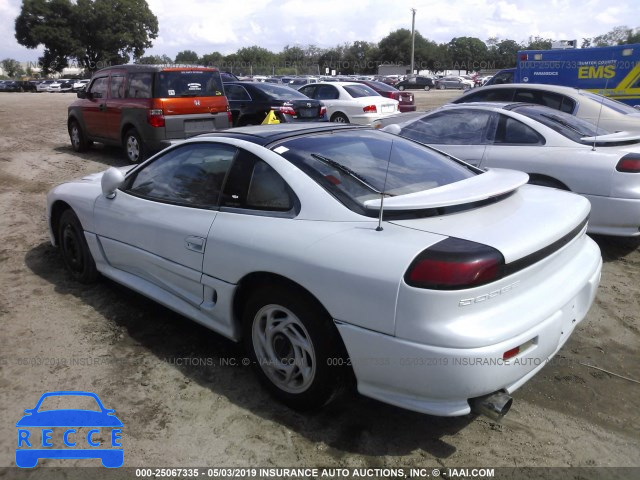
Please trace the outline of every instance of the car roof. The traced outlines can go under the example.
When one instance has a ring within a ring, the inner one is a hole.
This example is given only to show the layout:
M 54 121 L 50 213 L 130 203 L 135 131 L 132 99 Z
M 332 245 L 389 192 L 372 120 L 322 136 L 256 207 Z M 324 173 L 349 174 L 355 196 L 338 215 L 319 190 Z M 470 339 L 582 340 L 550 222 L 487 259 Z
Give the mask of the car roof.
M 370 129 L 370 127 L 355 125 L 342 125 L 322 123 L 284 123 L 273 125 L 257 125 L 230 129 L 223 131 L 204 134 L 193 138 L 205 139 L 207 138 L 214 139 L 218 137 L 234 138 L 244 140 L 264 146 L 277 141 L 292 137 L 310 134 L 320 133 L 343 130 L 355 130 Z
M 481 87 L 481 90 L 495 90 L 511 88 L 525 88 L 537 90 L 545 90 L 554 92 L 567 94 L 572 93 L 577 93 L 581 91 L 580 89 L 573 87 L 545 84 L 521 83 L 507 83 L 509 84 L 491 85 Z
M 551 108 L 543 105 L 527 102 L 473 102 L 469 103 L 463 103 L 457 104 L 451 103 L 443 105 L 443 108 L 449 109 L 476 108 L 499 110 L 513 110 L 519 107 L 529 106 L 532 107 L 541 107 L 548 110 L 557 111 L 557 110 Z

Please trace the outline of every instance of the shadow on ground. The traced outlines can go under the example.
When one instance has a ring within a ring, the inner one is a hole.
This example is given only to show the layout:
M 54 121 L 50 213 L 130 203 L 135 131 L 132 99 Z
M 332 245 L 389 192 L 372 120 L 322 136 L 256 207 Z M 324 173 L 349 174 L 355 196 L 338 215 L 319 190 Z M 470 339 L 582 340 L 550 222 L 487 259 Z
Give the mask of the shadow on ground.
M 422 415 L 387 405 L 361 396 L 352 391 L 320 411 L 312 413 L 301 413 L 290 410 L 270 397 L 261 387 L 249 368 L 241 366 L 245 356 L 241 346 L 107 279 L 91 286 L 81 285 L 72 280 L 65 270 L 57 251 L 47 243 L 43 243 L 28 251 L 25 260 L 27 266 L 37 275 L 54 285 L 56 292 L 62 295 L 73 295 L 97 311 L 112 328 L 129 336 L 129 345 L 139 345 L 154 355 L 158 362 L 169 363 L 186 377 L 209 389 L 214 394 L 223 396 L 236 405 L 268 420 L 277 422 L 316 443 L 324 443 L 332 449 L 329 453 L 338 458 L 351 452 L 374 457 L 388 455 L 407 455 L 419 448 L 436 457 L 446 458 L 454 454 L 457 448 L 441 438 L 457 433 L 471 423 L 475 416 L 447 418 Z M 201 366 L 177 365 L 171 359 L 186 357 L 193 359 L 192 364 L 198 365 L 198 359 L 225 358 L 237 366 L 215 366 L 215 372 Z M 102 341 L 96 333 L 95 342 Z

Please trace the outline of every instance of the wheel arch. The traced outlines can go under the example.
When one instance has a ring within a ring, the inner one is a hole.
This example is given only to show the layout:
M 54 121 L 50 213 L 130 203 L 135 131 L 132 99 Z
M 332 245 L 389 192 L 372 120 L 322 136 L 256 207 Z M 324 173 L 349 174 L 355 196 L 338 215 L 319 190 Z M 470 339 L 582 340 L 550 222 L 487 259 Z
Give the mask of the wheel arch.
M 123 123 L 121 127 L 120 136 L 120 143 L 124 145 L 125 137 L 128 131 L 132 129 L 138 132 L 138 130 L 132 122 L 128 121 L 124 123 Z
M 69 204 L 62 200 L 56 200 L 51 207 L 50 222 L 50 226 L 54 241 L 56 246 L 59 246 L 59 242 L 58 233 L 60 220 L 64 211 L 69 210 L 73 210 Z

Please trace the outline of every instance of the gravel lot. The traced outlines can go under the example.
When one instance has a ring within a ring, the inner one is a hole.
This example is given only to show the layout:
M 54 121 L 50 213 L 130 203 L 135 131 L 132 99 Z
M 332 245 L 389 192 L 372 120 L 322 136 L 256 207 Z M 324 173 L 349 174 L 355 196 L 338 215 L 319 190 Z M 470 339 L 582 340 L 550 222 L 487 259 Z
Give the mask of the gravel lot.
M 45 216 L 45 196 L 50 187 L 69 179 L 125 164 L 121 150 L 97 146 L 82 155 L 72 152 L 66 130 L 67 105 L 73 101 L 73 95 L 1 93 L 0 97 L 0 367 L 0 467 L 13 466 L 17 434 L 15 424 L 26 408 L 32 408 L 43 392 L 58 390 L 84 390 L 96 392 L 123 422 L 124 466 L 355 467 L 640 466 L 640 385 L 582 364 L 587 364 L 640 381 L 640 242 L 597 238 L 605 260 L 602 283 L 593 308 L 554 361 L 516 394 L 513 409 L 500 425 L 480 417 L 438 418 L 408 412 L 353 394 L 315 414 L 297 414 L 276 403 L 261 389 L 251 371 L 242 365 L 243 351 L 235 344 L 107 280 L 87 288 L 70 280 L 55 249 L 49 245 Z M 420 109 L 436 107 L 461 93 L 456 92 L 416 92 Z M 48 460 L 40 465 L 69 466 L 75 461 Z M 100 465 L 96 461 L 78 461 L 77 465 Z

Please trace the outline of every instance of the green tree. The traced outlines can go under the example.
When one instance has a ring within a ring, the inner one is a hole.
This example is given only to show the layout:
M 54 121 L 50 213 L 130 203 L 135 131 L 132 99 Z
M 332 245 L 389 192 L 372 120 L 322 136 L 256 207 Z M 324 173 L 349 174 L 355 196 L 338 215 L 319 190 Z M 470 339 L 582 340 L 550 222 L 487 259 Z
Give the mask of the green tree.
M 548 50 L 552 48 L 552 39 L 546 39 L 537 36 L 532 39 L 530 39 L 529 44 L 522 49 L 533 50 Z
M 24 70 L 21 65 L 18 61 L 14 59 L 7 58 L 2 60 L 1 64 L 5 74 L 9 77 L 13 78 L 21 76 L 25 74 Z
M 220 52 L 215 51 L 211 53 L 203 55 L 200 60 L 200 63 L 205 66 L 214 67 L 223 67 L 223 65 L 225 58 Z
M 93 71 L 104 66 L 127 62 L 132 58 L 141 58 L 146 48 L 150 47 L 158 32 L 158 22 L 145 0 L 55 0 L 23 0 L 21 11 L 15 22 L 15 36 L 19 44 L 32 49 L 44 46 L 44 53 L 40 60 L 44 73 L 61 70 L 68 65 L 70 59 L 74 60 L 87 71 Z
M 610 31 L 605 34 L 597 36 L 592 39 L 592 44 L 597 47 L 606 46 L 611 46 L 626 43 L 627 39 L 633 34 L 633 29 L 626 26 L 617 26 Z
M 510 39 L 501 40 L 495 37 L 487 40 L 488 50 L 487 68 L 498 69 L 514 67 L 516 63 L 517 52 L 523 49 L 522 45 L 515 41 Z
M 482 65 L 486 63 L 489 57 L 487 45 L 480 39 L 473 37 L 455 37 L 449 42 L 448 47 L 449 54 L 452 62 L 451 69 L 471 71 L 476 71 L 480 69 Z
M 273 67 L 276 62 L 276 55 L 267 49 L 257 46 L 248 47 L 242 48 L 236 52 L 236 60 L 244 73 L 253 75 L 260 74 L 267 74 L 272 73 Z
M 161 55 L 161 56 L 157 55 L 145 56 L 138 59 L 136 63 L 140 64 L 159 65 L 165 65 L 173 63 L 172 59 L 165 54 Z
M 198 55 L 195 51 L 189 50 L 185 50 L 178 53 L 175 58 L 175 63 L 182 64 L 197 64 L 201 61 Z

